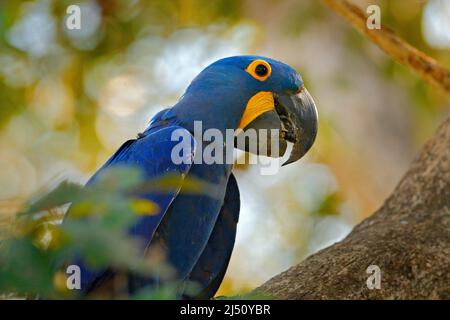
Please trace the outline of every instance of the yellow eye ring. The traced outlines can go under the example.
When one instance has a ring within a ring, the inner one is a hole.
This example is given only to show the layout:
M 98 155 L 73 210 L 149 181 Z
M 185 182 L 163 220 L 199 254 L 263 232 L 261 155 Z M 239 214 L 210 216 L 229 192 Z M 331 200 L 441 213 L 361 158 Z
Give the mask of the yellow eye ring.
M 271 74 L 271 67 L 269 63 L 263 60 L 259 59 L 258 59 L 251 62 L 246 69 L 246 73 L 247 72 L 256 79 L 260 81 L 265 81 Z

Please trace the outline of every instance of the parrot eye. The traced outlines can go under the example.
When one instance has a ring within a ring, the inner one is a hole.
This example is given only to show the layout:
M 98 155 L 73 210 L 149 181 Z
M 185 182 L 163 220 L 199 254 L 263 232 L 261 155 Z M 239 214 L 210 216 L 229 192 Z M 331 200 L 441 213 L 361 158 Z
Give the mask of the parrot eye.
M 264 81 L 270 76 L 271 72 L 271 68 L 270 64 L 263 60 L 259 59 L 250 63 L 246 69 L 246 71 L 256 79 L 260 81 Z
M 268 72 L 268 70 L 266 66 L 262 64 L 260 64 L 255 68 L 255 72 L 258 76 L 262 77 L 265 76 Z

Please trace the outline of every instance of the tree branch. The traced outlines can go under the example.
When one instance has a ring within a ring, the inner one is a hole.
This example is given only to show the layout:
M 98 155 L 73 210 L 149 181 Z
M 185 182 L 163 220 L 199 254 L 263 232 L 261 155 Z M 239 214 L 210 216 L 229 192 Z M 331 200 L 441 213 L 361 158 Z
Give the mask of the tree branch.
M 375 44 L 383 50 L 395 60 L 418 73 L 424 80 L 436 86 L 444 91 L 450 97 L 450 71 L 441 65 L 435 60 L 412 46 L 399 37 L 391 30 L 382 24 L 381 29 L 368 29 L 366 26 L 367 17 L 363 10 L 351 3 L 345 0 L 322 0 L 324 4 L 347 20 L 354 28 L 364 35 Z
M 344 240 L 316 253 L 299 264 L 276 276 L 254 291 L 285 299 L 450 299 L 450 138 L 450 117 L 440 127 L 434 137 L 424 147 L 392 194 L 378 211 L 358 225 L 354 229 Z M 367 279 L 370 275 L 365 272 L 369 265 L 378 265 L 381 270 L 381 289 L 369 290 L 366 284 Z

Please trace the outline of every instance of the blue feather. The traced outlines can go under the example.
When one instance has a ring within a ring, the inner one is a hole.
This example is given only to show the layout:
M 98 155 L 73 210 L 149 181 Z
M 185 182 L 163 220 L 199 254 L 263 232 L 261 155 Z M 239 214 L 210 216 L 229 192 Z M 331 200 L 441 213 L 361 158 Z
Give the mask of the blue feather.
M 157 227 L 164 216 L 170 204 L 178 194 L 181 188 L 183 177 L 189 172 L 191 165 L 187 163 L 183 163 L 176 165 L 171 159 L 171 153 L 173 148 L 179 141 L 172 141 L 171 134 L 176 130 L 186 130 L 180 127 L 170 125 L 163 127 L 151 127 L 139 139 L 126 141 L 116 152 L 97 172 L 87 183 L 89 185 L 95 183 L 96 180 L 110 168 L 116 166 L 134 166 L 140 168 L 144 176 L 144 179 L 148 180 L 163 176 L 167 174 L 178 174 L 180 179 L 179 184 L 173 187 L 173 190 L 169 190 L 165 192 L 154 192 L 146 193 L 140 196 L 157 204 L 159 208 L 158 214 L 139 217 L 134 225 L 130 230 L 130 235 L 138 239 L 143 246 L 141 249 L 143 252 L 150 242 Z M 78 258 L 72 263 L 80 266 L 82 291 L 87 293 L 97 287 L 111 276 L 111 272 L 106 268 L 98 270 L 91 270 L 81 258 Z M 195 141 L 189 133 L 186 134 L 191 137 L 191 150 L 195 150 Z M 70 209 L 67 215 L 70 216 Z

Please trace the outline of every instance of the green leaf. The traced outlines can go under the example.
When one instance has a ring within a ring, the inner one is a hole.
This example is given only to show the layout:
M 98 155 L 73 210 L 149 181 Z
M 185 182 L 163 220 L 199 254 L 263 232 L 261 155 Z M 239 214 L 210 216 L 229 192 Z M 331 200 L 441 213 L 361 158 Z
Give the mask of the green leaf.
M 23 211 L 19 213 L 19 216 L 23 216 L 37 213 L 43 211 L 72 202 L 79 198 L 83 195 L 83 186 L 72 182 L 63 181 L 53 190 L 46 194 L 36 199 L 31 201 L 27 208 Z

